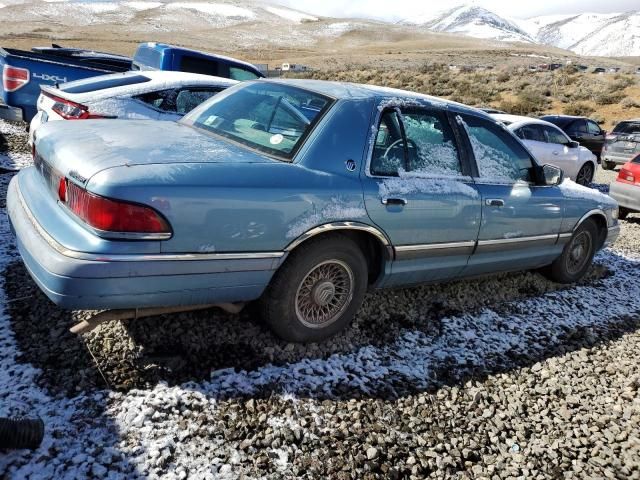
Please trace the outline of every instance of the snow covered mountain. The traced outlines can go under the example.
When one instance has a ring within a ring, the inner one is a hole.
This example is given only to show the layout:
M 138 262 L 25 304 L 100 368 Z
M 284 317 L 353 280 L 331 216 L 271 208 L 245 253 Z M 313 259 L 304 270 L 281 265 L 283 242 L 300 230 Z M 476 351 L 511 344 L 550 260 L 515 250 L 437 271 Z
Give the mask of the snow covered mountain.
M 525 29 L 538 43 L 551 45 L 570 50 L 582 55 L 611 56 L 640 56 L 640 10 L 623 13 L 601 14 L 588 13 L 577 15 L 547 16 L 533 18 L 520 23 L 521 28 Z
M 435 13 L 427 13 L 402 23 L 422 26 L 433 31 L 461 34 L 479 38 L 506 41 L 521 41 L 553 46 L 570 50 L 583 55 L 610 56 L 640 56 L 640 10 L 623 13 L 597 14 L 589 13 L 570 15 L 558 15 L 544 16 L 523 20 L 509 19 L 498 15 L 484 8 L 471 5 L 460 5 L 448 10 Z
M 640 56 L 640 10 L 625 13 L 560 15 L 538 17 L 525 20 L 507 18 L 477 5 L 457 4 L 438 7 L 425 3 L 422 12 L 409 19 L 393 24 L 381 22 L 372 14 L 370 19 L 343 19 L 322 17 L 281 5 L 283 0 L 9 0 L 0 0 L 0 26 L 27 33 L 35 27 L 41 31 L 48 31 L 51 26 L 82 29 L 105 25 L 111 32 L 121 32 L 141 38 L 166 38 L 177 32 L 189 31 L 194 34 L 208 35 L 214 28 L 219 42 L 232 44 L 238 48 L 254 48 L 256 44 L 267 46 L 311 45 L 329 38 L 336 38 L 355 31 L 386 33 L 399 29 L 408 34 L 415 31 L 440 32 L 479 38 L 492 41 L 522 42 L 546 45 L 567 49 L 583 55 L 616 56 Z
M 433 16 L 426 14 L 411 20 L 406 20 L 402 23 L 421 25 L 432 31 L 460 34 L 479 38 L 506 41 L 513 41 L 536 42 L 531 36 L 515 22 L 500 16 L 484 8 L 471 5 L 461 5 L 444 11 L 434 13 Z

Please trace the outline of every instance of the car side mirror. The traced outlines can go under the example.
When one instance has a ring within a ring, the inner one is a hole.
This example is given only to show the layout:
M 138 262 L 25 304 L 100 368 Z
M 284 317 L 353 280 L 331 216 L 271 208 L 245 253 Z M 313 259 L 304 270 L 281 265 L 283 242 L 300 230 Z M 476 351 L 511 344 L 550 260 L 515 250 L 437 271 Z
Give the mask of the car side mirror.
M 580 146 L 579 142 L 574 141 L 570 141 L 572 142 L 569 142 L 568 147 L 573 149 L 574 148 L 578 148 Z
M 561 184 L 564 179 L 564 175 L 563 171 L 559 168 L 555 166 L 549 164 L 545 164 L 542 168 L 543 177 L 544 181 L 544 185 L 549 186 L 555 186 Z

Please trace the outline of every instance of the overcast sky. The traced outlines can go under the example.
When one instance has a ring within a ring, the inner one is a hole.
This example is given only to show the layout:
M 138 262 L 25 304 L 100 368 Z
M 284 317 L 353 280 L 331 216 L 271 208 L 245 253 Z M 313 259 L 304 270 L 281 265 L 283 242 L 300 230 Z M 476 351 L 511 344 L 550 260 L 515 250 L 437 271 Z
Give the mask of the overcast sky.
M 426 0 L 275 0 L 275 2 L 317 15 L 337 17 L 355 17 L 374 18 L 392 21 L 410 18 L 414 15 L 418 15 L 426 10 L 443 10 L 443 2 L 430 2 Z M 470 1 L 451 2 L 451 6 L 462 3 L 479 5 L 493 11 L 497 14 L 517 18 L 528 18 L 534 16 L 552 14 L 568 14 L 594 12 L 603 13 L 622 12 L 632 10 L 640 10 L 640 0 L 494 0 L 474 0 Z

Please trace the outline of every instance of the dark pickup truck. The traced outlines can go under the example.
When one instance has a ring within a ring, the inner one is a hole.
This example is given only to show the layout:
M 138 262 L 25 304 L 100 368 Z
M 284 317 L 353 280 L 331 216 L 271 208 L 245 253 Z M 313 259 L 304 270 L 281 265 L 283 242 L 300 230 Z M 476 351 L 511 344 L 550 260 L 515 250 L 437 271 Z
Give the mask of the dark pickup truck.
M 40 94 L 40 85 L 52 85 L 104 74 L 132 70 L 170 70 L 206 74 L 239 80 L 255 79 L 264 76 L 254 65 L 235 59 L 161 43 L 147 42 L 139 45 L 133 58 L 124 56 L 84 49 L 64 48 L 58 46 L 34 48 L 30 51 L 26 51 L 0 47 L 0 66 L 2 70 L 2 99 L 5 105 L 0 105 L 0 118 L 30 121 L 37 112 L 36 102 Z

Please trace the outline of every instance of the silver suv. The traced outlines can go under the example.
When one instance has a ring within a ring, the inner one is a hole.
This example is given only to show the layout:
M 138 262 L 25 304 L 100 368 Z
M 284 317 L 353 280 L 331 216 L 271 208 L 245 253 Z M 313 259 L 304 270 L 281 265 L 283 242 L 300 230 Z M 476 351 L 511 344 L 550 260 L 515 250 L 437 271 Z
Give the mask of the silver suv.
M 607 135 L 601 156 L 602 160 L 602 168 L 612 170 L 617 164 L 623 164 L 629 161 L 640 153 L 640 119 L 635 119 L 620 122 L 616 125 L 612 132 Z

